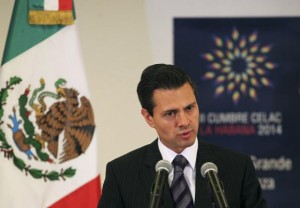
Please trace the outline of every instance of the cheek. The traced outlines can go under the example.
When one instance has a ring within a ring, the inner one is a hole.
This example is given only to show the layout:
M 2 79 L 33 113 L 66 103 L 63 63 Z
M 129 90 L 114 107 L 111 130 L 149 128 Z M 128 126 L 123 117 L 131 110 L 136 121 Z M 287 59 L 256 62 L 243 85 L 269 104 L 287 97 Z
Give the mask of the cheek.
M 154 122 L 154 127 L 157 131 L 158 133 L 166 135 L 169 135 L 173 133 L 174 127 L 172 122 L 165 122 L 159 121 L 161 122 Z
M 197 115 L 193 118 L 193 122 L 195 123 L 199 123 L 200 122 L 199 118 L 199 114 Z
M 199 120 L 200 116 L 198 112 L 193 116 L 193 122 L 195 123 L 199 123 L 200 121 Z
M 197 128 L 199 125 L 200 121 L 199 120 L 199 116 L 196 115 L 191 118 L 191 122 L 194 128 Z

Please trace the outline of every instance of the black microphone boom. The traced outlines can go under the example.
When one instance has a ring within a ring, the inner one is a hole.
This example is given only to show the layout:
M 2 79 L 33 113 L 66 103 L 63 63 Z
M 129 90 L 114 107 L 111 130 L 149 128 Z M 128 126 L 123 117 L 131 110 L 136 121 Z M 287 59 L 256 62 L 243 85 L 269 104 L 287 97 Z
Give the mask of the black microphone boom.
M 168 178 L 169 173 L 171 172 L 173 168 L 171 163 L 169 161 L 163 160 L 159 160 L 161 161 L 158 161 L 155 167 L 156 171 L 156 175 L 154 181 L 153 187 L 152 188 L 150 201 L 149 208 L 156 208 L 160 207 L 162 201 L 162 197 L 164 186 L 165 183 Z
M 220 181 L 217 174 L 218 172 L 217 166 L 213 163 L 211 162 L 207 162 L 201 166 L 201 174 L 203 177 L 208 179 L 213 190 L 213 191 L 218 208 L 229 208 L 224 192 L 224 191 L 220 183 Z

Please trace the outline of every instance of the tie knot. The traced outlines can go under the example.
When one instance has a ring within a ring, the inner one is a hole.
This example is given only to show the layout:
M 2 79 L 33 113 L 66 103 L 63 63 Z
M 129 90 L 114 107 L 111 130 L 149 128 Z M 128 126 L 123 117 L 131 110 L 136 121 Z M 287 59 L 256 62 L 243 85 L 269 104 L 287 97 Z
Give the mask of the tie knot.
M 175 170 L 178 169 L 176 170 L 180 171 L 178 170 L 183 171 L 186 166 L 188 163 L 187 159 L 183 156 L 181 155 L 177 155 L 174 159 L 172 163 L 173 163 Z

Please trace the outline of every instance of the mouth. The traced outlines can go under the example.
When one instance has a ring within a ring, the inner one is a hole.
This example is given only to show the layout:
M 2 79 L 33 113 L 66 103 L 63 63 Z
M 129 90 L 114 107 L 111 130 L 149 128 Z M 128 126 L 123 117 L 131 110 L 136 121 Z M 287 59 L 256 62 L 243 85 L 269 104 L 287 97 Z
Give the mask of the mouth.
M 184 131 L 179 133 L 180 136 L 184 139 L 188 139 L 191 135 L 192 130 L 186 130 Z

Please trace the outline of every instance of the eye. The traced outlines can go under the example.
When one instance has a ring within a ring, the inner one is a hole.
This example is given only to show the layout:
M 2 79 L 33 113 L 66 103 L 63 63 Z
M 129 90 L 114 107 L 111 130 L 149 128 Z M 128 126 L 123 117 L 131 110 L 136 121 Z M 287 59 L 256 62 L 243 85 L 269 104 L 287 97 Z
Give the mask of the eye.
M 169 111 L 165 113 L 164 116 L 169 118 L 170 117 L 175 117 L 176 116 L 176 112 L 174 111 Z
M 188 112 L 192 112 L 195 107 L 194 105 L 190 105 L 186 107 L 186 111 Z

